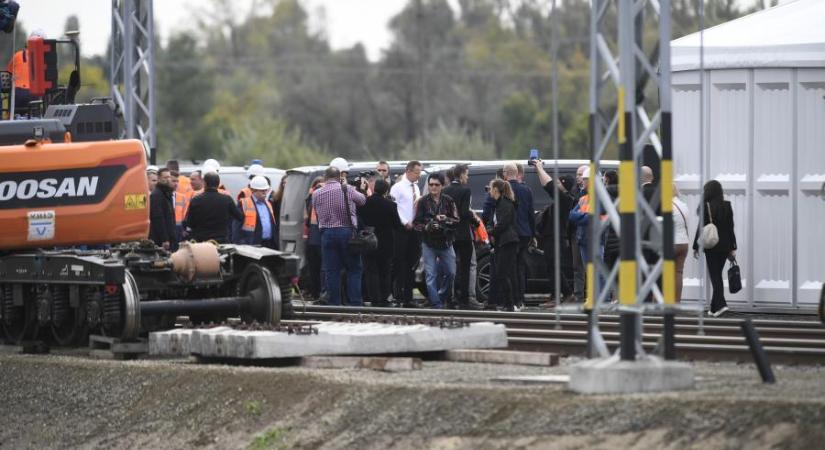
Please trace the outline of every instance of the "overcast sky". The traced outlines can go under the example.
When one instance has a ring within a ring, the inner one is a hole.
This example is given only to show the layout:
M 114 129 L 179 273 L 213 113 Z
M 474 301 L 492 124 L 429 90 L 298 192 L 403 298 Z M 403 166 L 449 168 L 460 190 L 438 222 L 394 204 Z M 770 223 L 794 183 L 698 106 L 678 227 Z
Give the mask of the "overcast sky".
M 361 41 L 365 46 L 371 59 L 376 60 L 380 55 L 380 50 L 388 45 L 390 35 L 387 26 L 388 20 L 400 11 L 409 0 L 301 0 L 313 17 L 312 26 L 326 29 L 333 48 L 345 48 Z M 58 37 L 62 34 L 66 18 L 74 13 L 80 19 L 82 50 L 84 55 L 103 54 L 110 35 L 111 23 L 111 0 L 17 0 L 22 5 L 18 18 L 28 30 L 41 29 L 50 37 Z M 171 31 L 192 28 L 192 10 L 210 3 L 204 0 L 159 0 L 154 2 L 156 27 L 160 29 L 160 37 L 165 40 Z M 245 15 L 252 0 L 234 0 L 240 17 Z M 752 4 L 763 0 L 738 0 L 744 4 Z M 324 16 L 318 13 L 322 7 L 325 12 Z M 455 4 L 458 0 L 449 0 Z

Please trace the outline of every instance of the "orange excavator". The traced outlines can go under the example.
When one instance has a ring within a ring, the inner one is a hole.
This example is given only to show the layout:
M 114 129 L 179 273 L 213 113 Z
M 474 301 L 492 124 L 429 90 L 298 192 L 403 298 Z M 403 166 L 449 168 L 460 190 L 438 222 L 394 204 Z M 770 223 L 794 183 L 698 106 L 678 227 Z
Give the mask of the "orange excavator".
M 171 328 L 179 316 L 186 316 L 193 322 L 220 322 L 229 317 L 240 317 L 243 321 L 276 324 L 291 311 L 291 305 L 284 295 L 290 288 L 289 280 L 298 274 L 298 256 L 259 247 L 208 243 L 182 243 L 179 250 L 172 254 L 148 241 L 149 213 L 145 150 L 141 141 L 100 139 L 96 132 L 106 133 L 107 127 L 98 121 L 85 134 L 88 105 L 54 104 L 47 106 L 52 118 L 0 121 L 0 341 L 15 344 L 36 340 L 67 346 L 82 344 L 91 332 L 130 341 L 151 330 Z M 49 65 L 35 50 L 28 53 L 31 63 Z

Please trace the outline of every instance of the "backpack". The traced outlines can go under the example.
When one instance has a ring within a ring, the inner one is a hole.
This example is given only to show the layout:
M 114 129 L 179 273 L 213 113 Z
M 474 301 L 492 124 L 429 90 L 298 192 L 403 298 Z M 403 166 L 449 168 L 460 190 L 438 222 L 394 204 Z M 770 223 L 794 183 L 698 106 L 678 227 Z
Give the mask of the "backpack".
M 700 242 L 701 246 L 705 249 L 710 249 L 716 246 L 719 241 L 719 237 L 718 230 L 716 226 L 713 222 L 710 205 L 707 203 L 708 212 L 710 223 L 704 226 L 700 238 Z

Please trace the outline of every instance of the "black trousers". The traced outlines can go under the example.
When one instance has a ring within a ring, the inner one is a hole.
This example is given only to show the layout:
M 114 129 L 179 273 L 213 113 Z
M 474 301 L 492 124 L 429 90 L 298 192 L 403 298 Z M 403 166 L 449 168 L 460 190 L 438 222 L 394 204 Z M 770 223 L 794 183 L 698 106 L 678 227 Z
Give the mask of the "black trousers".
M 308 278 L 308 291 L 311 298 L 316 299 L 320 298 L 323 282 L 321 275 L 322 273 L 321 245 L 306 245 L 307 266 Z
M 710 307 L 710 312 L 716 312 L 727 305 L 724 294 L 723 271 L 727 258 L 727 253 L 706 252 L 705 256 L 708 272 L 712 287 L 712 295 Z
M 518 285 L 517 256 L 520 244 L 515 242 L 495 248 L 496 273 L 495 273 L 497 288 L 499 296 L 498 305 L 510 310 L 515 303 L 518 292 Z
M 396 291 L 400 296 L 399 300 L 406 304 L 412 304 L 415 279 L 415 268 L 421 257 L 421 242 L 416 232 L 407 229 L 395 232 L 395 249 L 394 253 L 397 266 L 395 269 L 395 279 Z
M 375 253 L 364 255 L 364 276 L 367 298 L 372 302 L 373 306 L 387 304 L 389 296 L 391 292 L 391 257 L 385 253 L 375 252 Z
M 563 239 L 559 242 L 560 262 L 560 267 L 559 271 L 560 277 L 560 291 L 562 296 L 566 297 L 573 293 L 573 271 L 572 254 L 567 239 Z M 545 236 L 543 242 L 542 248 L 543 248 L 546 265 L 548 273 L 549 288 L 551 293 L 555 293 L 556 274 L 555 267 L 555 239 L 551 236 Z
M 454 289 L 455 293 L 454 297 L 459 305 L 466 306 L 469 300 L 470 272 L 471 259 L 473 254 L 473 241 L 469 240 L 455 240 L 453 246 L 456 257 L 456 276 L 454 284 Z
M 532 238 L 528 237 L 519 237 L 519 242 L 517 248 L 516 264 L 517 266 L 517 282 L 515 294 L 515 304 L 519 306 L 523 306 L 525 297 L 527 282 L 527 271 L 526 267 L 527 263 L 527 251 Z

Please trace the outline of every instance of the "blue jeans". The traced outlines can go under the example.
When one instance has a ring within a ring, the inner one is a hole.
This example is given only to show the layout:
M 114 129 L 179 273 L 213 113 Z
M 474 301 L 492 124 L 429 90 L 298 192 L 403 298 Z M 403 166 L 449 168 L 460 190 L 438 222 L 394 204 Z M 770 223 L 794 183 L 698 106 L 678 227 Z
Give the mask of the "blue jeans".
M 362 306 L 363 302 L 362 298 L 361 281 L 363 269 L 360 255 L 348 252 L 348 243 L 352 235 L 352 228 L 342 228 L 323 228 L 321 235 L 322 262 L 326 288 L 330 305 L 341 305 L 341 269 L 347 270 L 347 293 L 349 305 L 354 306 Z
M 440 308 L 443 306 L 443 299 L 451 293 L 453 283 L 456 273 L 456 262 L 455 253 L 453 247 L 449 246 L 445 249 L 434 249 L 426 244 L 422 244 L 422 252 L 424 263 L 427 289 L 429 300 L 433 307 Z

